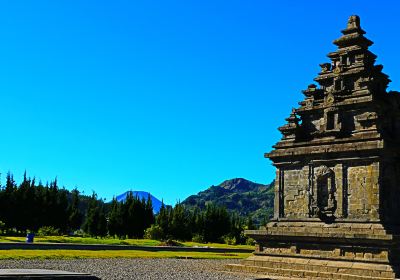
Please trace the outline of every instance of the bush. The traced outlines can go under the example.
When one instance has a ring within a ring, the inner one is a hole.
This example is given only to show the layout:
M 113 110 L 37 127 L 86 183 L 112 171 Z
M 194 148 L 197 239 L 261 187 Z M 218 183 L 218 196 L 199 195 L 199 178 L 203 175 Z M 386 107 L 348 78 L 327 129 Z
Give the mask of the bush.
M 193 242 L 201 243 L 205 243 L 204 236 L 200 235 L 201 234 L 197 234 L 193 236 L 192 239 Z
M 246 240 L 246 245 L 255 245 L 256 242 L 255 241 L 253 238 L 248 237 Z
M 161 227 L 158 225 L 153 224 L 153 225 L 145 230 L 144 236 L 146 239 L 161 240 L 163 239 L 164 235 L 164 233 Z
M 236 238 L 228 235 L 226 235 L 221 238 L 223 239 L 225 244 L 232 245 L 236 245 L 237 243 L 237 242 Z
M 85 237 L 89 236 L 81 229 L 77 229 L 79 230 L 75 230 L 72 234 L 72 236 L 79 237 Z
M 60 230 L 55 228 L 51 226 L 44 226 L 38 229 L 37 236 L 60 236 Z
M 0 231 L 1 231 L 7 228 L 6 227 L 6 226 L 4 222 L 0 220 Z
M 3 234 L 7 236 L 21 237 L 25 237 L 27 232 L 25 231 L 20 231 L 15 228 L 5 228 L 7 229 L 3 230 Z
M 163 242 L 161 242 L 159 246 L 171 246 L 169 247 L 183 246 L 182 244 L 178 242 L 171 239 L 169 239 Z

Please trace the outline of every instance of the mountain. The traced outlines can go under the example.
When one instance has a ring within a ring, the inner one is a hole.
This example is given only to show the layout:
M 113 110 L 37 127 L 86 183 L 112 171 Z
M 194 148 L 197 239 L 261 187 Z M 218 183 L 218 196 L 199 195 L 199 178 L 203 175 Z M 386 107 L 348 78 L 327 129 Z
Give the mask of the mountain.
M 242 178 L 234 178 L 236 179 L 227 180 L 216 186 L 212 186 L 205 190 L 195 195 L 190 196 L 181 203 L 190 208 L 198 207 L 202 210 L 209 203 L 213 203 L 218 205 L 225 206 L 228 210 L 237 212 L 241 216 L 246 217 L 251 216 L 255 222 L 255 223 L 260 224 L 264 221 L 270 218 L 273 213 L 274 185 L 274 182 L 268 185 L 259 184 Z
M 132 191 L 133 198 L 134 197 L 138 197 L 139 199 L 143 199 L 147 200 L 149 196 L 152 202 L 153 209 L 154 213 L 158 213 L 161 207 L 162 203 L 161 201 L 152 195 L 148 192 L 142 191 Z M 119 202 L 125 201 L 130 191 L 128 191 L 124 193 L 117 196 L 116 195 L 116 200 Z

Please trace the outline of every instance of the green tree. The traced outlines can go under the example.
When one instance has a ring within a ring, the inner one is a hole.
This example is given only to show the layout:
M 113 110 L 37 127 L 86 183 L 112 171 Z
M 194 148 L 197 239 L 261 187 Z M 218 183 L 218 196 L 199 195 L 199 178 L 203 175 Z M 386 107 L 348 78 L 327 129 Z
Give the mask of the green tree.
M 0 206 L 2 210 L 0 214 L 3 221 L 7 226 L 11 228 L 16 226 L 16 222 L 14 209 L 16 205 L 16 195 L 15 195 L 17 188 L 13 175 L 9 172 L 8 171 L 6 178 L 6 183 L 5 187 L 2 191 L 2 203 Z
M 107 223 L 105 211 L 103 202 L 97 207 L 98 215 L 98 220 L 97 231 L 97 235 L 103 237 L 107 235 Z
M 190 226 L 190 221 L 191 221 L 189 213 L 182 204 L 178 203 L 177 203 L 173 209 L 172 212 L 172 217 L 170 221 L 170 232 L 171 236 L 175 239 L 182 240 L 190 240 L 192 237 Z
M 101 236 L 105 236 L 106 234 L 107 228 L 106 217 L 104 213 L 104 207 L 102 206 L 97 198 L 97 194 L 93 193 L 90 199 L 86 215 L 86 219 L 83 227 L 84 231 L 91 235 L 92 236 L 96 237 Z
M 155 219 L 154 214 L 152 202 L 150 194 L 149 193 L 147 200 L 145 204 L 144 215 L 145 215 L 144 220 L 144 229 L 146 229 L 148 228 L 155 223 Z
M 73 231 L 77 230 L 81 227 L 83 218 L 83 216 L 79 208 L 80 199 L 79 196 L 79 191 L 75 188 L 71 193 L 71 202 L 69 206 L 68 207 L 68 228 Z
M 162 206 L 161 204 L 160 210 L 156 218 L 156 224 L 161 228 L 163 235 L 163 239 L 165 239 L 169 237 L 170 235 L 170 226 L 171 214 L 170 207 L 165 206 L 165 205 L 162 200 Z
M 247 220 L 247 222 L 246 229 L 251 230 L 257 229 L 256 228 L 256 227 L 254 223 L 253 219 L 250 215 Z
M 108 224 L 107 222 L 108 233 L 112 236 L 116 236 L 121 237 L 123 236 L 122 225 L 122 220 L 121 203 L 118 203 L 116 199 L 114 198 L 113 198 L 108 216 Z
M 217 206 L 213 204 L 208 204 L 204 213 L 203 222 L 203 235 L 206 242 L 218 242 L 222 241 L 221 238 L 229 232 L 231 227 L 230 218 L 226 208 Z

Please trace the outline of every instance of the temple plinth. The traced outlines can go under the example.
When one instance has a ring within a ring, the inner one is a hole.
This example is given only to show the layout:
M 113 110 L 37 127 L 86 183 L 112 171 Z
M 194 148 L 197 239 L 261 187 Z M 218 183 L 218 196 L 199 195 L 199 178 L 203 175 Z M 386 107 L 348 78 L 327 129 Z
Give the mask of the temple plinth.
M 302 91 L 305 97 L 286 119 L 287 123 L 279 128 L 283 137 L 265 157 L 271 159 L 276 169 L 274 218 L 261 230 L 246 231 L 247 235 L 255 239 L 257 243 L 255 254 L 238 265 L 228 265 L 231 271 L 244 271 L 270 276 L 284 276 L 311 279 L 393 279 L 399 276 L 400 246 L 399 242 L 400 224 L 400 147 L 400 92 L 386 92 L 390 80 L 382 71 L 382 65 L 375 65 L 376 56 L 368 48 L 374 43 L 366 38 L 358 16 L 351 16 L 340 38 L 333 42 L 339 48 L 328 55 L 330 62 L 320 64 L 322 70 L 314 80 L 318 85 L 312 84 Z

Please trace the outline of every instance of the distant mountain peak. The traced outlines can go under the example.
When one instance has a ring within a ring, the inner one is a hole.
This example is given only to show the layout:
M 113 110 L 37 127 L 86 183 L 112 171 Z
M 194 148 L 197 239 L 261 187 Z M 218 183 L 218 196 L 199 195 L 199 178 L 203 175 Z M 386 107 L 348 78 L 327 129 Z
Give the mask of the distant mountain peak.
M 250 188 L 255 187 L 261 184 L 258 184 L 243 178 L 236 178 L 232 179 L 226 180 L 218 186 L 227 190 L 247 190 Z
M 126 191 L 126 192 L 115 197 L 115 199 L 119 202 L 124 202 L 129 194 L 130 193 L 132 193 L 133 197 L 138 197 L 139 199 L 143 199 L 147 200 L 149 196 L 152 202 L 153 210 L 154 213 L 158 213 L 160 210 L 162 203 L 159 199 L 155 197 L 148 192 L 144 191 Z

